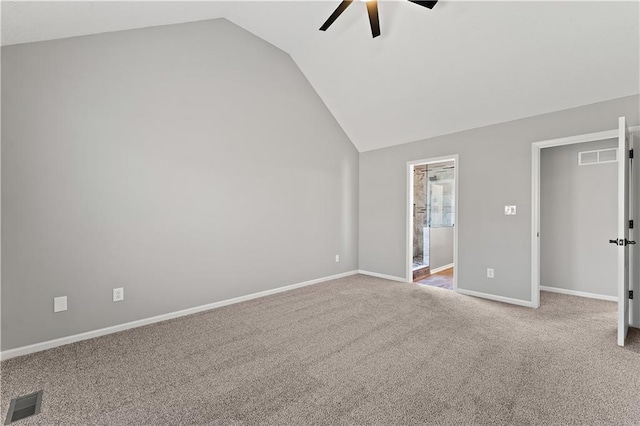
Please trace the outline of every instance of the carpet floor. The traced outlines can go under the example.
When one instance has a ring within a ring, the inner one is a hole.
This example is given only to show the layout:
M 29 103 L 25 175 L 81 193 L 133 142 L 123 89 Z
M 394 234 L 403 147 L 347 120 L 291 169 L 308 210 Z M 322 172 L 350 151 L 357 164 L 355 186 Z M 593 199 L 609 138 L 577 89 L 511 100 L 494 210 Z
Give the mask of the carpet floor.
M 542 306 L 536 310 L 465 296 L 441 289 L 357 275 L 340 279 L 4 361 L 1 365 L 1 409 L 5 417 L 11 398 L 44 389 L 41 414 L 19 421 L 20 425 L 60 424 L 127 425 L 356 425 L 400 425 L 423 424 L 454 425 L 640 425 L 640 330 L 630 329 L 629 344 L 623 348 L 616 346 L 616 303 L 547 293 L 542 293 Z

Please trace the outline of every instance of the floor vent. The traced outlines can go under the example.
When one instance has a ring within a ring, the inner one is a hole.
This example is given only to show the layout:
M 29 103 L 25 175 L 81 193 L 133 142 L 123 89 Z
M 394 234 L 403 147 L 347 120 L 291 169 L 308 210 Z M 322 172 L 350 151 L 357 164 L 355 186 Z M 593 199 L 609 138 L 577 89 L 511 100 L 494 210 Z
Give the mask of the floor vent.
M 37 415 L 40 411 L 43 393 L 43 389 L 39 391 L 28 395 L 15 398 L 11 401 L 6 420 L 4 424 L 9 425 L 17 421 L 30 416 Z

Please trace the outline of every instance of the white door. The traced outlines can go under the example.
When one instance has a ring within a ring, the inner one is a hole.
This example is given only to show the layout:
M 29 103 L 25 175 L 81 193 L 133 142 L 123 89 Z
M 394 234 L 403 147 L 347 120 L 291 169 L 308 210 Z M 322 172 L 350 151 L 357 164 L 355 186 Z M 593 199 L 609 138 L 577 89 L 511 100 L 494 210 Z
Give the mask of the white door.
M 629 204 L 630 165 L 629 133 L 626 124 L 625 116 L 619 118 L 618 151 L 618 199 L 619 199 L 617 248 L 618 250 L 618 345 L 624 346 L 626 336 L 628 331 L 629 323 L 629 217 L 630 202 Z

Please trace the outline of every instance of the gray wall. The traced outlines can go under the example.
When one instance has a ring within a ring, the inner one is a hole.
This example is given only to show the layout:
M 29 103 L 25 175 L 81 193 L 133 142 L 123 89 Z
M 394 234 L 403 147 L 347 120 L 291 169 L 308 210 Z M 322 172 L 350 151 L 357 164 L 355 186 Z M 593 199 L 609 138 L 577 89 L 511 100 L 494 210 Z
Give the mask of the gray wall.
M 430 266 L 431 270 L 453 263 L 454 259 L 454 227 L 441 227 L 437 228 L 430 228 L 429 236 Z
M 639 96 L 632 96 L 600 103 L 452 134 L 388 148 L 360 153 L 360 269 L 400 277 L 405 277 L 406 245 L 406 203 L 407 161 L 459 154 L 459 197 L 458 211 L 459 255 L 457 268 L 459 288 L 528 301 L 530 300 L 531 261 L 531 146 L 533 142 L 617 128 L 618 116 L 626 116 L 631 126 L 639 123 Z M 517 205 L 517 216 L 504 216 L 504 205 Z M 495 268 L 495 279 L 486 278 L 486 267 Z
M 612 163 L 578 166 L 578 152 L 618 147 L 618 139 L 541 149 L 540 230 L 540 285 L 610 296 L 617 296 L 617 265 L 618 249 L 607 243 L 609 239 L 616 238 L 618 221 L 618 164 Z
M 2 48 L 2 350 L 8 349 L 357 269 L 358 265 L 358 153 L 289 55 L 223 19 L 12 46 Z M 65 294 L 69 299 L 69 311 L 54 315 L 52 298 Z M 125 301 L 112 303 L 112 287 L 125 287 Z

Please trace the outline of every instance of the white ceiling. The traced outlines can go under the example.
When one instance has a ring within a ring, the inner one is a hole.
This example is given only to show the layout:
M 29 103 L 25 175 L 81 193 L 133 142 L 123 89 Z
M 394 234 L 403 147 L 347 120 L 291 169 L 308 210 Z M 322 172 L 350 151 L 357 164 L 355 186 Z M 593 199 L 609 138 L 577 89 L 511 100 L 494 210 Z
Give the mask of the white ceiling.
M 404 1 L 379 2 L 382 36 L 372 40 L 364 4 L 357 3 L 348 8 L 326 33 L 317 30 L 340 2 L 333 1 L 183 2 L 2 2 L 2 44 L 6 45 L 150 26 L 224 17 L 286 51 L 291 55 L 359 150 L 365 151 L 487 125 L 640 93 L 640 10 L 638 2 L 562 2 L 556 1 L 534 2 L 439 2 L 432 11 Z

